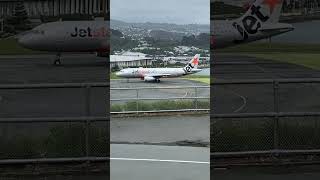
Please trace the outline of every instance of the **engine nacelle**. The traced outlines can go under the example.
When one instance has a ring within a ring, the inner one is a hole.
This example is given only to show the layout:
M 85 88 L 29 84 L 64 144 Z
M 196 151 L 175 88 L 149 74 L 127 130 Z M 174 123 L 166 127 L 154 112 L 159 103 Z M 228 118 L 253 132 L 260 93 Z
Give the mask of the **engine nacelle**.
M 153 81 L 157 80 L 155 79 L 157 78 L 151 77 L 146 76 L 145 78 L 144 76 L 144 81 L 149 81 L 147 82 Z

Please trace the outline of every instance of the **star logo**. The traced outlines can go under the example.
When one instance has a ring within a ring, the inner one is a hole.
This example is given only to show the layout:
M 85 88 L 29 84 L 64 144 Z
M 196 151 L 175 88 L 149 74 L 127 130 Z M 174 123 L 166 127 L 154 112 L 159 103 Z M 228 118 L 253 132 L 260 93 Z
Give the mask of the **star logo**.
M 199 61 L 198 58 L 194 58 L 193 63 L 193 64 L 197 65 Z
M 278 4 L 282 3 L 282 0 L 264 0 L 263 3 L 263 4 L 267 4 L 268 5 L 270 10 L 270 14 L 272 14 L 275 8 Z

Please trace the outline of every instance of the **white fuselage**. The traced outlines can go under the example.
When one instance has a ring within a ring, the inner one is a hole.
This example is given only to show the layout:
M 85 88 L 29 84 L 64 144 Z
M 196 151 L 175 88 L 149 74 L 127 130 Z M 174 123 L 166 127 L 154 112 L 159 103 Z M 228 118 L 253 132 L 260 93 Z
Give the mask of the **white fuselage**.
M 40 51 L 63 52 L 104 52 L 109 51 L 109 21 L 62 21 L 47 23 L 40 25 L 32 30 L 25 33 L 19 38 L 19 43 L 23 46 L 27 48 Z
M 124 69 L 116 73 L 117 76 L 127 78 L 142 78 L 142 79 L 146 77 L 164 77 L 177 77 L 195 73 L 201 71 L 200 69 L 194 69 L 190 72 L 186 72 L 183 68 L 126 68 L 128 69 Z
M 292 25 L 288 24 L 280 24 L 282 23 L 275 24 L 271 24 L 268 26 L 271 30 L 265 32 L 259 31 L 258 32 L 254 34 L 250 34 L 246 39 L 243 38 L 243 34 L 240 33 L 233 24 L 237 21 L 235 20 L 230 20 L 232 21 L 224 20 L 216 20 L 212 22 L 211 33 L 211 44 L 213 49 L 225 48 L 226 47 L 244 43 L 247 43 L 259 40 L 268 38 L 290 31 L 294 30 L 293 29 Z M 274 30 L 271 29 L 273 28 Z

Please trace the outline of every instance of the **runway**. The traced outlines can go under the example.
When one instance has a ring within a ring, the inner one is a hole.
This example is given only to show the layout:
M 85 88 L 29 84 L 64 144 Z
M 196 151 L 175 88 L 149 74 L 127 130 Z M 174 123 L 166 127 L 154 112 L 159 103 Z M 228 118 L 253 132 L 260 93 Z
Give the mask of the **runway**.
M 32 83 L 56 83 L 99 82 L 106 82 L 107 78 L 107 71 L 110 67 L 107 67 L 107 58 L 97 57 L 93 54 L 62 54 L 62 66 L 54 66 L 52 63 L 56 55 L 12 55 L 0 56 L 0 63 L 1 67 L 0 76 L 0 84 L 9 84 Z
M 106 63 L 106 59 L 97 57 L 93 54 L 68 54 L 62 56 L 62 66 L 56 66 L 52 65 L 52 60 L 55 55 L 32 55 L 0 56 L 0 84 L 25 84 L 29 83 L 33 84 L 50 83 L 72 83 L 95 82 L 106 82 L 108 69 Z M 89 115 L 85 111 L 85 100 L 84 95 L 85 93 L 83 89 L 56 89 L 52 88 L 39 90 L 35 89 L 29 90 L 0 90 L 0 117 L 4 118 L 15 117 L 51 117 L 78 116 Z M 96 116 L 105 115 L 107 106 L 105 99 L 107 90 L 103 88 L 95 88 L 91 90 L 90 105 L 90 114 Z
M 216 79 L 234 80 L 239 79 L 267 79 L 290 78 L 320 78 L 320 71 L 315 70 L 301 66 L 292 64 L 254 58 L 242 55 L 217 54 L 215 58 L 217 65 L 214 66 L 212 77 Z M 246 84 L 242 85 L 216 85 L 212 86 L 213 98 L 214 103 L 213 108 L 215 113 L 250 113 L 273 112 L 274 108 L 273 88 L 272 84 L 251 84 L 249 85 Z M 311 84 L 301 83 L 299 84 L 281 84 L 279 87 L 279 111 L 284 112 L 288 112 L 319 111 L 320 106 L 314 98 L 319 97 L 320 91 L 320 84 Z
M 213 67 L 213 71 L 212 77 L 218 79 L 228 79 L 232 80 L 239 79 L 261 79 L 284 78 L 313 78 L 320 77 L 320 71 L 312 69 L 306 67 L 288 63 L 276 61 L 272 60 L 260 59 L 254 57 L 250 57 L 242 54 L 218 54 L 220 53 L 214 55 L 212 63 L 216 63 L 210 67 Z
M 194 96 L 203 97 L 210 97 L 210 88 L 198 88 L 196 91 L 195 88 L 187 88 L 193 86 L 209 86 L 205 84 L 200 82 L 198 82 L 180 78 L 163 78 L 160 83 L 145 82 L 139 79 L 129 79 L 129 82 L 125 79 L 111 80 L 111 91 L 110 92 L 111 99 L 115 99 L 136 98 L 137 94 L 136 90 L 126 90 L 112 89 L 113 88 L 162 88 L 170 88 L 168 89 L 151 89 L 139 90 L 138 95 L 139 98 L 161 98 L 184 97 L 196 97 Z M 176 87 L 181 87 L 178 89 L 173 89 Z M 116 103 L 115 101 L 111 103 Z
M 112 144 L 111 147 L 110 179 L 115 180 L 121 180 L 125 179 L 136 180 L 146 179 L 161 180 L 165 179 L 176 180 L 182 179 L 186 180 L 203 179 L 203 180 L 210 179 L 209 148 L 197 147 L 160 146 L 142 145 L 118 145 Z

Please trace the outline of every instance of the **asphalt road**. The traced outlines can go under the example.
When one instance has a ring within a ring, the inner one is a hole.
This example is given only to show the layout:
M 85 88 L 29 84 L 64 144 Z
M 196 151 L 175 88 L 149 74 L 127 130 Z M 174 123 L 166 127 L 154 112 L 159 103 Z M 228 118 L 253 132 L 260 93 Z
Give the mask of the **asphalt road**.
M 214 67 L 212 70 L 213 77 L 216 79 L 232 79 L 230 80 L 239 79 L 261 79 L 270 78 L 268 79 L 277 78 L 309 78 L 320 77 L 320 71 L 315 70 L 305 67 L 293 64 L 271 60 L 261 59 L 244 55 L 234 54 L 220 54 L 218 53 L 214 55 L 212 63 L 216 63 L 210 67 Z
M 320 77 L 320 72 L 312 69 L 297 65 L 278 62 L 271 60 L 266 60 L 249 57 L 242 55 L 217 54 L 215 57 L 215 61 L 218 65 L 214 65 L 213 76 L 216 79 L 226 79 L 231 80 L 242 79 L 266 79 L 289 78 L 311 78 Z M 216 85 L 212 86 L 211 90 L 213 97 L 213 112 L 218 113 L 249 113 L 274 112 L 273 96 L 273 88 L 272 84 L 249 85 L 246 84 L 242 85 Z M 315 98 L 319 97 L 320 91 L 320 84 L 304 84 L 280 84 L 279 89 L 279 111 L 288 112 L 319 111 L 320 107 L 319 102 Z
M 196 115 L 198 116 L 184 115 L 178 116 L 177 114 L 172 116 L 165 116 L 143 117 L 117 118 L 112 117 L 110 123 L 110 134 L 111 142 L 118 143 L 150 143 L 159 144 L 172 145 L 184 143 L 191 146 L 204 146 L 209 144 L 210 140 L 210 120 L 209 115 Z
M 22 84 L 29 83 L 33 84 L 46 83 L 72 83 L 95 82 L 106 82 L 108 69 L 106 63 L 106 59 L 98 57 L 92 54 L 71 55 L 70 54 L 62 56 L 63 65 L 58 67 L 52 65 L 52 60 L 54 55 L 5 56 L 0 56 L 0 84 Z M 107 102 L 106 104 L 107 94 L 107 88 L 95 88 L 91 90 L 90 103 L 90 112 L 85 112 L 85 100 L 84 95 L 85 93 L 83 89 L 71 89 L 67 89 L 19 90 L 0 90 L 0 117 L 4 118 L 15 117 L 35 117 L 80 116 L 86 115 L 103 116 L 106 114 Z
M 97 57 L 93 54 L 66 54 L 62 56 L 62 66 L 54 66 L 52 63 L 55 56 L 53 55 L 22 55 L 0 56 L 0 84 L 9 84 L 32 83 L 65 83 L 88 82 L 106 82 L 107 78 L 107 70 L 109 69 L 107 66 L 107 58 Z
M 193 180 L 197 179 L 202 180 L 206 180 L 210 179 L 209 148 L 197 147 L 160 146 L 142 145 L 116 145 L 112 144 L 111 147 L 110 179 L 115 180 L 122 180 L 126 179 L 135 180 L 161 180 L 165 179 L 176 180 Z

